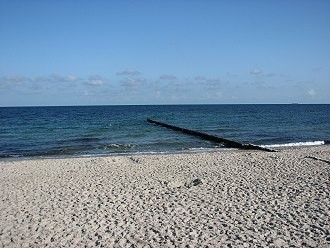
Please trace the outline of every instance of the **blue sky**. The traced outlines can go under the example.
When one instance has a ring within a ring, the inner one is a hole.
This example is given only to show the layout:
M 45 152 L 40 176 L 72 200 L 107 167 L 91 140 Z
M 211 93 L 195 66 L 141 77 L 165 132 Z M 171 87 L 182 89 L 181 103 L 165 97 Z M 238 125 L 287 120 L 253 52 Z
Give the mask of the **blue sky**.
M 157 1 L 122 1 L 28 0 L 0 0 L 0 106 L 53 105 L 135 104 L 153 104 L 252 103 L 330 103 L 330 1 L 325 0 L 257 1 L 185 1 L 181 0 Z

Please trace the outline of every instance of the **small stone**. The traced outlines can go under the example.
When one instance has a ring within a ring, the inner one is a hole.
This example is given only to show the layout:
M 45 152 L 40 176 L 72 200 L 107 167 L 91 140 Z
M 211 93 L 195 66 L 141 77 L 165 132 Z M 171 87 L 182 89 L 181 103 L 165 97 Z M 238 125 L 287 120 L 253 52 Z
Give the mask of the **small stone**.
M 275 247 L 282 247 L 284 245 L 284 241 L 281 239 L 279 238 L 275 240 L 274 243 Z
M 171 181 L 166 185 L 170 188 L 178 188 L 183 186 L 185 184 L 181 181 L 177 180 L 172 180 L 174 181 Z

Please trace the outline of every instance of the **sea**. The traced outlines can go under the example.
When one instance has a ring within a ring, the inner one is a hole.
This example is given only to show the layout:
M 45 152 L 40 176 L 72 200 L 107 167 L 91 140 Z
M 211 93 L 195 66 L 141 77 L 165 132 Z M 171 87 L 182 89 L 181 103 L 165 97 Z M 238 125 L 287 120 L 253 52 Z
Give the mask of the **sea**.
M 243 143 L 249 143 L 265 147 L 320 145 L 328 144 L 330 139 L 330 105 L 307 105 L 303 104 L 271 105 L 242 105 L 237 104 L 233 105 L 153 105 L 107 106 L 76 106 L 44 107 L 0 107 L 0 159 L 71 157 L 100 156 L 130 154 L 173 153 L 228 149 L 224 144 L 207 141 L 159 126 L 147 122 L 147 118 Z

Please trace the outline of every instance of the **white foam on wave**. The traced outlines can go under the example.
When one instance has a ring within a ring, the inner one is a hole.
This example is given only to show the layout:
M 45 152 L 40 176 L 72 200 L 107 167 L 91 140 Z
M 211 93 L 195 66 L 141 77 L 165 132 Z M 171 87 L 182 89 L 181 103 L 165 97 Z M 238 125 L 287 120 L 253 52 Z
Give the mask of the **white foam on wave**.
M 279 144 L 265 145 L 261 145 L 261 147 L 267 148 L 284 147 L 289 147 L 306 146 L 312 146 L 323 145 L 326 143 L 323 141 L 311 141 L 309 142 L 299 142 L 293 143 Z
M 185 151 L 194 152 L 207 152 L 222 151 L 226 151 L 237 150 L 237 148 L 226 148 L 222 147 L 206 148 L 201 147 L 199 148 L 189 148 Z

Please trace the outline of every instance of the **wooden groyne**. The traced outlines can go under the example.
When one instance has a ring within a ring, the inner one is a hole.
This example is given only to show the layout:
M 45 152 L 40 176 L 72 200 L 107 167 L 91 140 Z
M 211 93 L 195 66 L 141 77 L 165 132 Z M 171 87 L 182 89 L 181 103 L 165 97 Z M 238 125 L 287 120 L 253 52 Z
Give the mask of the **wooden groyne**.
M 202 138 L 202 139 L 215 142 L 218 143 L 223 143 L 226 147 L 250 150 L 260 150 L 270 152 L 276 152 L 273 150 L 254 145 L 250 144 L 244 144 L 234 141 L 215 136 L 200 132 L 171 125 L 157 121 L 148 118 L 147 121 L 150 123 L 164 127 L 190 135 Z

